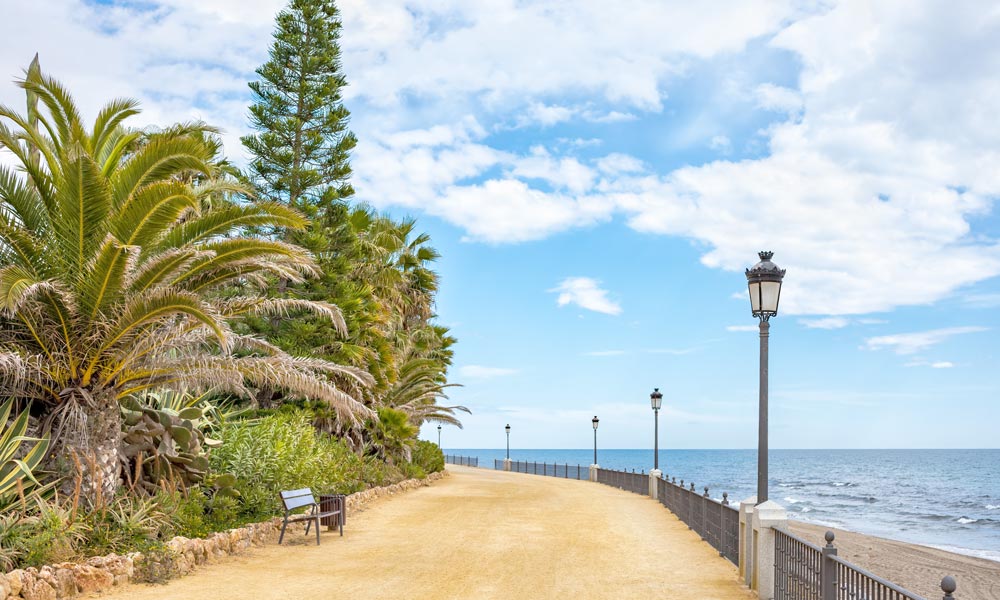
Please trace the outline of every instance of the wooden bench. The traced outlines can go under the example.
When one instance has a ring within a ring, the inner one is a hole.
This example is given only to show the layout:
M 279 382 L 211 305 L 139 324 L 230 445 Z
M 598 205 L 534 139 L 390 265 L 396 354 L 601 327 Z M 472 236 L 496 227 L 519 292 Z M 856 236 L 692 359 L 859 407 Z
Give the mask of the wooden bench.
M 336 499 L 332 510 L 322 511 L 320 504 L 316 501 L 310 488 L 305 488 L 297 490 L 279 492 L 285 511 L 284 520 L 279 538 L 279 546 L 282 542 L 286 529 L 289 522 L 307 521 L 306 536 L 310 528 L 315 522 L 316 530 L 317 545 L 320 545 L 320 519 L 336 515 L 340 531 L 340 535 L 343 536 L 343 519 L 345 507 L 340 498 Z M 292 512 L 302 508 L 308 508 L 308 512 L 296 514 Z

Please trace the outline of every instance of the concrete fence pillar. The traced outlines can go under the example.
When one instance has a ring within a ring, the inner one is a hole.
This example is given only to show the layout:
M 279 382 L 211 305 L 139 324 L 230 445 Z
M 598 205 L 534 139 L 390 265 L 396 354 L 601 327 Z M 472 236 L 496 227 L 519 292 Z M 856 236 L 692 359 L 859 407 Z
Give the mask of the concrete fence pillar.
M 739 524 L 738 557 L 739 576 L 743 579 L 747 586 L 751 587 L 752 559 L 752 519 L 753 509 L 756 504 L 756 496 L 752 496 L 740 502 L 739 507 Z
M 786 510 L 778 504 L 770 500 L 755 507 L 753 515 L 753 533 L 755 545 L 754 576 L 759 600 L 773 600 L 774 596 L 775 550 L 775 529 L 786 529 L 788 520 Z
M 591 464 L 589 468 L 589 480 L 593 482 L 598 482 L 598 476 L 597 478 L 598 473 L 599 465 L 595 464 Z
M 503 460 L 503 471 L 510 472 L 512 469 L 512 461 L 508 458 Z
M 655 500 L 659 500 L 658 491 L 661 480 L 661 471 L 657 469 L 654 469 L 649 472 L 649 484 L 648 491 L 651 498 Z

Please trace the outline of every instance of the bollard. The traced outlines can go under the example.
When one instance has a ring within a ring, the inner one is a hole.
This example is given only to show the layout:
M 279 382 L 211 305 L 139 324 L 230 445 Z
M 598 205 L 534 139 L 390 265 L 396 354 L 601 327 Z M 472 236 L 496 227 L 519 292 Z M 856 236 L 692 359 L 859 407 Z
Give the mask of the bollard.
M 943 578 L 941 584 L 941 588 L 945 593 L 942 600 L 954 600 L 953 592 L 955 592 L 957 588 L 957 583 L 955 579 L 951 576 L 947 576 Z
M 827 531 L 824 537 L 827 543 L 822 549 L 822 558 L 820 574 L 821 588 L 821 600 L 837 600 L 837 567 L 832 557 L 837 555 L 837 549 L 832 545 L 836 535 L 831 531 Z

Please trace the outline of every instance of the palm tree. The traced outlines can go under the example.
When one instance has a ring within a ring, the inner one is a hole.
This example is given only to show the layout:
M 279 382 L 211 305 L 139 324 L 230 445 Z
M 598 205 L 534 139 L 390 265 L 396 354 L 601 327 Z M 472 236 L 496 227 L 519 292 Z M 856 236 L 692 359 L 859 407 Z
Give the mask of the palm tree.
M 241 203 L 232 197 L 245 192 L 216 159 L 215 131 L 202 124 L 185 124 L 150 134 L 123 128 L 126 120 L 139 112 L 134 100 L 115 100 L 104 107 L 88 129 L 67 90 L 39 70 L 37 57 L 20 83 L 27 96 L 27 115 L 0 106 L 0 147 L 16 158 L 17 171 L 0 166 L 0 379 L 0 394 L 35 399 L 53 439 L 50 466 L 81 487 L 84 497 L 94 500 L 113 492 L 120 480 L 120 400 L 152 389 L 178 387 L 251 395 L 251 388 L 264 385 L 285 390 L 291 395 L 328 401 L 342 420 L 353 423 L 375 414 L 333 382 L 348 378 L 366 386 L 372 379 L 362 370 L 317 359 L 293 357 L 264 340 L 233 332 L 232 325 L 241 318 L 307 310 L 320 314 L 345 329 L 339 309 L 331 304 L 291 299 L 268 299 L 260 294 L 261 285 L 276 278 L 298 282 L 318 271 L 312 257 L 298 246 L 247 233 L 277 228 L 303 228 L 307 222 L 296 211 L 272 202 Z

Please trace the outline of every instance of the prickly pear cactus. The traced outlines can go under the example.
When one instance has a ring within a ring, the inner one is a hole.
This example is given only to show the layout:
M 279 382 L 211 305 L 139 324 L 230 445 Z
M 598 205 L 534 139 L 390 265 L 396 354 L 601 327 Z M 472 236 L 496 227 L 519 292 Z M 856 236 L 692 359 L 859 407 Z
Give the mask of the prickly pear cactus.
M 185 487 L 201 483 L 208 472 L 209 464 L 207 453 L 209 448 L 221 445 L 220 441 L 206 437 L 199 426 L 204 415 L 201 408 L 189 407 L 176 411 L 169 409 L 157 409 L 143 406 L 133 398 L 122 402 L 123 422 L 123 459 L 130 468 L 128 478 L 134 483 L 154 492 L 163 481 L 181 484 Z

